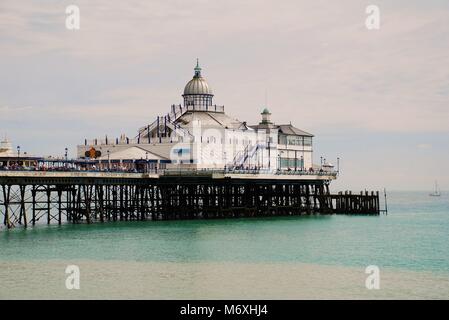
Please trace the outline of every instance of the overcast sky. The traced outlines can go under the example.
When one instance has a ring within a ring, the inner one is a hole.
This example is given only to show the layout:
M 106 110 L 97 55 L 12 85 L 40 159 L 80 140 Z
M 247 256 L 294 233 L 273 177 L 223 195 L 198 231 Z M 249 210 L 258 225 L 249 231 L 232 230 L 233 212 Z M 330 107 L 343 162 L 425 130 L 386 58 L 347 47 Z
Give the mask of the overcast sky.
M 315 163 L 322 154 L 333 163 L 338 155 L 341 159 L 342 175 L 333 188 L 357 190 L 386 187 L 390 189 L 431 189 L 436 178 L 444 190 L 449 190 L 449 0 L 404 1 L 302 1 L 298 0 L 266 1 L 208 1 L 204 0 L 154 1 L 0 0 L 0 134 L 8 137 L 25 151 L 41 155 L 62 155 L 66 146 L 74 156 L 76 145 L 94 137 L 115 137 L 123 133 L 134 137 L 139 127 L 153 121 L 155 115 L 167 112 L 172 103 L 181 103 L 183 86 L 193 76 L 193 67 L 198 56 L 205 76 L 215 92 L 214 103 L 225 105 L 227 113 L 249 123 L 257 123 L 266 101 L 276 123 L 289 123 L 315 134 Z M 66 5 L 78 5 L 81 12 L 81 30 L 66 30 Z M 371 4 L 379 6 L 381 15 L 380 30 L 370 30 L 365 27 L 366 7 Z

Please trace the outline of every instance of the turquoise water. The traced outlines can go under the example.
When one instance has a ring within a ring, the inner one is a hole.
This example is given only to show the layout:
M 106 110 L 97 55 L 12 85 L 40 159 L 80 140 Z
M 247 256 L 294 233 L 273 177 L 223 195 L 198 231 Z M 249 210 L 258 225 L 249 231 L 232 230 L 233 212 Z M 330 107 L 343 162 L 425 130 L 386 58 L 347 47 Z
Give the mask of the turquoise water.
M 438 198 L 429 197 L 426 192 L 394 192 L 389 195 L 389 214 L 377 217 L 363 216 L 311 216 L 256 219 L 138 222 L 122 222 L 86 225 L 40 226 L 26 230 L 20 229 L 0 231 L 0 261 L 77 260 L 160 262 L 190 263 L 195 262 L 275 263 L 306 263 L 322 265 L 361 266 L 373 265 L 414 271 L 449 272 L 449 197 L 444 194 Z

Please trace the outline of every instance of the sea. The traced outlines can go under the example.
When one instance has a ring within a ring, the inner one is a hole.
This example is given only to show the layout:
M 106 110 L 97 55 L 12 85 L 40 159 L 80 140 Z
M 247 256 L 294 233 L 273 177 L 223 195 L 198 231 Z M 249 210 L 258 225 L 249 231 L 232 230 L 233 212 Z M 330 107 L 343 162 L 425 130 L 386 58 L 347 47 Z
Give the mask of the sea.
M 444 193 L 439 197 L 430 197 L 427 192 L 396 192 L 388 193 L 388 213 L 377 216 L 321 215 L 268 218 L 255 218 L 216 220 L 110 222 L 89 224 L 41 225 L 26 229 L 0 230 L 0 299 L 449 299 L 449 194 Z

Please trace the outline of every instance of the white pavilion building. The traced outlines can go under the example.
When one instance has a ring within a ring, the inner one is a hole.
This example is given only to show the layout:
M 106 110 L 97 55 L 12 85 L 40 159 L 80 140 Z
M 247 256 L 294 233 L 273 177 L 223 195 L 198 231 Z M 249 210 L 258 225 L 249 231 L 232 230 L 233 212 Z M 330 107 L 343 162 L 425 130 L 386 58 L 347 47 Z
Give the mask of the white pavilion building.
M 197 62 L 193 77 L 186 85 L 182 96 L 184 101 L 182 105 L 172 105 L 168 113 L 157 117 L 154 121 L 140 128 L 133 139 L 124 135 L 116 139 L 96 139 L 77 146 L 78 158 L 86 159 L 86 163 L 93 160 L 98 161 L 101 168 L 152 169 L 156 168 L 163 169 L 213 169 L 284 170 L 305 171 L 313 167 L 313 135 L 288 124 L 280 125 L 273 123 L 269 110 L 265 108 L 261 114 L 262 118 L 259 124 L 251 125 L 227 115 L 223 106 L 213 104 L 213 92 L 207 81 L 202 75 L 200 66 Z

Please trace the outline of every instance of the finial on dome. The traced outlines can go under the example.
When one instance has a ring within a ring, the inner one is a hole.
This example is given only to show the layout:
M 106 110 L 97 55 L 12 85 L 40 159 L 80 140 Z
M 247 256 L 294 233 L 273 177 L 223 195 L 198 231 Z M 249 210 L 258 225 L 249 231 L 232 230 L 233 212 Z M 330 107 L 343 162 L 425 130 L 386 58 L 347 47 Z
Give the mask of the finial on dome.
M 201 77 L 201 70 L 202 70 L 200 66 L 199 65 L 199 60 L 197 57 L 197 63 L 195 69 L 194 67 L 195 73 L 195 77 Z

